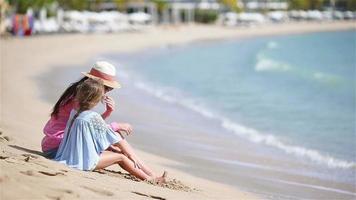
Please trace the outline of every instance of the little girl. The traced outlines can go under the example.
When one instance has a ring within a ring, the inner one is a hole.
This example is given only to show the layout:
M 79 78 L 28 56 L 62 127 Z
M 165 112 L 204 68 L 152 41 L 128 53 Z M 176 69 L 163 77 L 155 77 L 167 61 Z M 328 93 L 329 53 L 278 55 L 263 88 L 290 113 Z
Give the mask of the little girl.
M 101 115 L 91 110 L 94 107 L 98 104 L 103 97 L 104 93 L 104 87 L 103 82 L 99 79 L 87 79 L 80 84 L 77 89 L 76 100 L 78 103 L 78 109 L 71 111 L 70 117 L 66 127 L 64 137 L 60 144 L 59 148 L 55 157 L 55 160 L 68 166 L 82 170 L 89 170 L 102 169 L 115 164 L 119 164 L 124 169 L 136 177 L 142 180 L 152 180 L 160 184 L 165 182 L 166 177 L 166 173 L 165 171 L 161 177 L 154 177 L 153 175 L 145 173 L 141 168 L 134 156 L 130 155 L 130 152 L 120 142 L 122 139 L 120 135 L 112 130 L 105 122 Z M 109 151 L 108 148 L 112 145 L 119 147 L 121 151 L 121 153 Z

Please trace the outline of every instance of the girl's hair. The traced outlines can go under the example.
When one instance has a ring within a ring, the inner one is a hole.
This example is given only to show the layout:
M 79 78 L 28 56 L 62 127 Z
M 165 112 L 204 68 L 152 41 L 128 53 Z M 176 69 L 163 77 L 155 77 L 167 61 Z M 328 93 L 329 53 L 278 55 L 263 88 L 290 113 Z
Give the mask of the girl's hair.
M 77 92 L 75 97 L 78 103 L 79 107 L 78 111 L 83 111 L 91 109 L 99 102 L 104 94 L 104 88 L 103 81 L 99 79 L 87 79 L 77 86 Z
M 57 117 L 57 116 L 59 112 L 60 106 L 63 106 L 70 102 L 76 95 L 77 93 L 77 87 L 86 80 L 88 80 L 88 77 L 83 77 L 78 81 L 71 84 L 64 92 L 56 103 L 52 110 L 51 115 L 53 117 Z
M 68 131 L 71 127 L 75 119 L 79 116 L 81 112 L 92 109 L 102 98 L 104 94 L 104 88 L 103 81 L 99 79 L 87 79 L 78 85 L 77 88 L 76 96 L 75 97 L 78 102 L 79 106 L 77 113 L 73 116 L 73 120 L 72 118 Z

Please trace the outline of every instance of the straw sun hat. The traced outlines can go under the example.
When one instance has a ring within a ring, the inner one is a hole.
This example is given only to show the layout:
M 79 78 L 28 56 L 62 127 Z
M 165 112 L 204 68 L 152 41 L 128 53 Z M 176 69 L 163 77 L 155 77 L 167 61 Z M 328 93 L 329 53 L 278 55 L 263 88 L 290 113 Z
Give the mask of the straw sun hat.
M 103 81 L 104 85 L 113 88 L 121 88 L 121 86 L 115 79 L 116 74 L 116 70 L 114 66 L 111 64 L 105 61 L 99 61 L 94 64 L 95 65 L 91 68 L 90 72 L 83 72 L 81 73 L 87 77 L 95 79 L 100 79 Z

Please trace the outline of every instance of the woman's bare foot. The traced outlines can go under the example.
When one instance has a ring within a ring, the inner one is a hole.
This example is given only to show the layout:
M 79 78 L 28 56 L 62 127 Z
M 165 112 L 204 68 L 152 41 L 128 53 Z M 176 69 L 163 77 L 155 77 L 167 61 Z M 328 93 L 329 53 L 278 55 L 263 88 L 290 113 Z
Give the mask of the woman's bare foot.
M 155 178 L 154 181 L 156 184 L 161 185 L 165 183 L 166 183 L 166 179 L 168 174 L 167 171 L 164 171 L 163 175 L 162 173 L 162 176 Z

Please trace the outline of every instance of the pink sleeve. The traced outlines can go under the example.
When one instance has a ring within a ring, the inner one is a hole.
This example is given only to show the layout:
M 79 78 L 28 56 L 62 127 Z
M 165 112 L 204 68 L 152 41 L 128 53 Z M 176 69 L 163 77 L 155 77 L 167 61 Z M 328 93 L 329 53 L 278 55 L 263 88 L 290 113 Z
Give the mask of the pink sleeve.
M 119 130 L 119 124 L 116 122 L 112 122 L 111 124 L 110 122 L 110 126 L 112 130 L 117 131 Z

